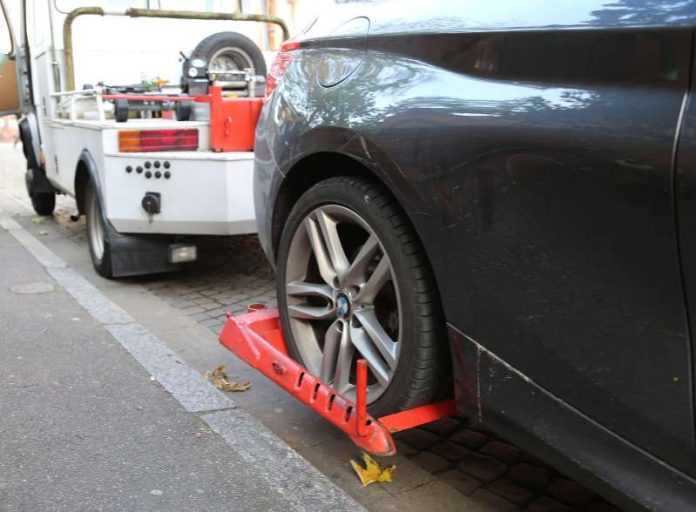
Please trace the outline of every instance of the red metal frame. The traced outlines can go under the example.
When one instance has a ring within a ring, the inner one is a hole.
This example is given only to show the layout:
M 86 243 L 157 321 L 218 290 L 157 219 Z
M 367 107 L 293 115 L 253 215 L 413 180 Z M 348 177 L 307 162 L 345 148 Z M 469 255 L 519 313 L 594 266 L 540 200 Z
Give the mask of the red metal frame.
M 188 101 L 202 103 L 208 103 L 210 107 L 210 148 L 214 151 L 220 152 L 241 151 L 253 151 L 255 136 L 255 130 L 264 102 L 263 98 L 233 97 L 225 97 L 220 86 L 210 86 L 208 95 L 181 96 L 163 95 L 149 95 L 122 93 L 116 94 L 101 94 L 102 100 L 122 100 L 160 102 L 175 102 Z
M 252 313 L 238 316 L 230 316 L 220 335 L 220 343 L 235 354 L 348 435 L 352 441 L 364 450 L 375 455 L 392 455 L 397 451 L 391 433 L 416 427 L 454 414 L 456 410 L 453 399 L 411 409 L 377 419 L 367 413 L 367 363 L 362 359 L 358 361 L 356 379 L 356 404 L 339 394 L 332 388 L 310 373 L 289 356 L 280 326 L 277 309 L 256 309 Z

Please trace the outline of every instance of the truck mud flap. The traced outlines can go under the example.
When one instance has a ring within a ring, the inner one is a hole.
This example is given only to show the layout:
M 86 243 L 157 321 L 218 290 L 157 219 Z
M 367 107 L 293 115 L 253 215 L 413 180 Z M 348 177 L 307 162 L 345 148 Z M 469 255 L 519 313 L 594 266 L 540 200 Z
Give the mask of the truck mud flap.
M 180 264 L 169 263 L 169 247 L 173 242 L 173 238 L 166 236 L 152 236 L 117 234 L 110 239 L 112 273 L 113 277 L 123 277 L 158 273 L 175 271 L 181 268 Z

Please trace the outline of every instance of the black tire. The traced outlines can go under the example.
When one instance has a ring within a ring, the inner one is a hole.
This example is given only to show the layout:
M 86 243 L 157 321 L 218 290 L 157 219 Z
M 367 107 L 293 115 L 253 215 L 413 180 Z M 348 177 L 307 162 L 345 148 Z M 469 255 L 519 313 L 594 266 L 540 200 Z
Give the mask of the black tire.
M 436 284 L 423 249 L 409 221 L 394 199 L 383 186 L 368 180 L 352 177 L 337 177 L 320 182 L 303 194 L 292 209 L 282 234 L 278 252 L 278 302 L 282 326 L 290 354 L 307 368 L 298 350 L 291 327 L 286 292 L 287 263 L 294 235 L 302 227 L 305 220 L 316 208 L 335 205 L 346 208 L 356 213 L 367 223 L 379 240 L 384 252 L 389 258 L 401 306 L 399 314 L 402 319 L 400 338 L 401 348 L 392 378 L 388 385 L 369 406 L 369 411 L 376 417 L 425 404 L 441 398 L 444 390 L 451 388 L 451 365 L 444 327 L 444 319 Z
M 35 193 L 30 195 L 30 197 L 33 208 L 38 215 L 43 216 L 50 216 L 54 213 L 56 199 L 54 193 Z
M 103 277 L 112 279 L 113 275 L 111 261 L 111 239 L 113 230 L 105 219 L 99 194 L 92 180 L 88 180 L 85 195 L 85 212 L 88 243 L 90 255 L 95 271 Z M 95 229 L 102 233 L 102 241 L 101 248 L 99 243 L 95 241 L 94 236 Z
M 29 195 L 34 211 L 39 215 L 44 216 L 51 216 L 55 210 L 56 196 L 54 192 L 37 192 L 33 191 L 33 171 L 29 168 L 25 175 L 25 181 L 28 195 Z
M 187 101 L 176 102 L 175 109 L 175 114 L 177 121 L 188 121 L 191 119 L 193 108 L 193 102 Z
M 261 51 L 257 45 L 249 38 L 239 33 L 233 32 L 220 32 L 207 37 L 198 44 L 192 53 L 192 58 L 203 58 L 210 64 L 211 59 L 217 54 L 227 49 L 230 49 L 230 54 L 240 70 L 242 70 L 248 66 L 246 61 L 251 64 L 255 74 L 265 76 L 267 73 L 265 60 Z
M 114 117 L 117 122 L 122 123 L 127 121 L 129 117 L 130 109 L 129 100 L 118 99 L 114 101 Z

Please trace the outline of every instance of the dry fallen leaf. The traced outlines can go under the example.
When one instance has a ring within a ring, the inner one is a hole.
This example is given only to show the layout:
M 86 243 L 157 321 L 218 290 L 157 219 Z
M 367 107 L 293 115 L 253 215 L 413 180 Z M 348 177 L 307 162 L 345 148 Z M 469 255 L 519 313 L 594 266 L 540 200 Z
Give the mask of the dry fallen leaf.
M 38 233 L 39 235 L 44 236 L 48 234 L 49 233 L 45 230 L 40 230 Z
M 365 463 L 365 468 L 353 460 L 349 460 L 352 466 L 359 478 L 363 487 L 376 482 L 383 482 L 387 483 L 392 482 L 393 472 L 396 466 L 390 466 L 384 469 L 382 469 L 376 461 L 368 454 L 363 452 L 363 459 Z
M 46 218 L 47 217 L 39 216 L 34 216 L 31 221 L 35 224 L 40 224 L 44 222 Z
M 215 387 L 221 390 L 231 392 L 239 392 L 248 390 L 252 385 L 248 382 L 238 382 L 229 380 L 224 366 L 221 365 L 211 371 L 206 371 L 204 374 L 204 378 L 212 382 Z

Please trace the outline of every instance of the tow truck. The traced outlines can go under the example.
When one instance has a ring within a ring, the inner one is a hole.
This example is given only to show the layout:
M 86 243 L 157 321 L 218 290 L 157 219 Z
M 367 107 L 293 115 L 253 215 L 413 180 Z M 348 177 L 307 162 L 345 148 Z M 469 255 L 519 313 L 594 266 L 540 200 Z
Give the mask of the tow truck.
M 217 28 L 261 23 L 277 25 L 286 39 L 289 33 L 283 20 L 273 16 L 227 12 L 150 9 L 144 0 L 122 11 L 110 8 L 124 3 L 109 0 L 105 6 L 81 5 L 79 0 L 22 0 L 16 37 L 5 4 L 0 21 L 0 114 L 19 114 L 20 135 L 27 162 L 26 187 L 36 213 L 43 215 L 53 214 L 56 194 L 66 194 L 76 199 L 77 211 L 73 221 L 85 214 L 90 254 L 95 271 L 107 278 L 171 271 L 196 258 L 196 237 L 200 235 L 238 235 L 256 232 L 252 190 L 253 136 L 263 97 L 266 57 L 252 39 L 259 31 L 207 33 L 192 52 L 182 53 L 183 65 L 174 57 L 171 62 L 181 70 L 179 84 L 156 79 L 140 83 L 133 79 L 135 66 L 114 62 L 130 55 L 136 64 L 146 62 L 138 46 L 127 47 L 135 32 L 151 30 L 150 44 L 159 48 L 149 62 L 154 69 L 163 59 L 162 41 L 181 40 L 202 35 L 191 27 L 212 22 Z

